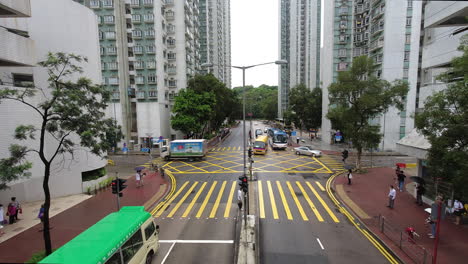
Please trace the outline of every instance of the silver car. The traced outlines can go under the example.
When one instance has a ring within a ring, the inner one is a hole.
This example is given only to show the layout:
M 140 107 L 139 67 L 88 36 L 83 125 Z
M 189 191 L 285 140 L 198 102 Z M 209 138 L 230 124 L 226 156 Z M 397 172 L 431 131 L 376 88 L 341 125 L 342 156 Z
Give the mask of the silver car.
M 302 147 L 298 147 L 294 148 L 296 155 L 308 155 L 314 157 L 318 157 L 322 156 L 322 152 L 318 150 L 314 150 L 307 146 L 300 146 Z

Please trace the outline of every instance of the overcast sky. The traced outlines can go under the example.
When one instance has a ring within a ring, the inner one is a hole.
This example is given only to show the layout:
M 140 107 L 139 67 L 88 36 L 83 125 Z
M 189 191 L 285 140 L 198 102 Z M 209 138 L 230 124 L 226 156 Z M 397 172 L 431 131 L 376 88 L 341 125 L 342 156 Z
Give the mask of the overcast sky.
M 231 0 L 231 64 L 235 66 L 247 66 L 261 63 L 272 62 L 279 59 L 278 42 L 278 29 L 279 5 L 278 0 Z M 246 70 L 246 85 L 258 86 L 262 84 L 273 85 L 277 85 L 278 81 L 278 66 L 272 64 L 252 68 Z M 242 86 L 242 70 L 238 69 L 232 68 L 232 87 Z

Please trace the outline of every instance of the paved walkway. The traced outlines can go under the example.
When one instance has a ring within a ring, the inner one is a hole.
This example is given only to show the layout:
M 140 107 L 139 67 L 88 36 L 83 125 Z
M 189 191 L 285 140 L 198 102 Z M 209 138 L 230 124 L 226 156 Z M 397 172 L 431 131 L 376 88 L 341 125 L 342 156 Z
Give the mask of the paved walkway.
M 427 263 L 432 263 L 431 258 L 434 246 L 434 239 L 430 239 L 427 234 L 431 232 L 424 220 L 430 215 L 423 210 L 430 205 L 418 206 L 413 195 L 414 189 L 414 183 L 406 181 L 406 190 L 402 192 L 397 191 L 394 210 L 387 208 L 388 200 L 389 185 L 395 185 L 395 175 L 394 168 L 374 168 L 363 174 L 353 174 L 352 185 L 347 185 L 347 180 L 343 175 L 334 180 L 334 190 L 342 189 L 344 193 L 339 191 L 335 192 L 347 206 L 356 213 L 356 214 L 367 227 L 382 240 L 406 263 L 423 263 L 425 249 L 427 256 Z M 468 256 L 468 225 L 462 225 L 458 226 L 454 224 L 454 216 L 448 216 L 441 224 L 437 263 L 466 263 Z M 420 236 L 415 238 L 416 245 L 409 242 L 404 232 L 408 226 L 412 226 Z M 385 217 L 385 226 L 383 233 L 379 227 L 378 215 Z M 402 249 L 399 248 L 400 232 L 403 232 Z M 362 212 L 369 216 L 369 218 L 363 217 Z M 406 171 L 407 177 L 412 175 Z
M 61 207 L 70 208 L 54 215 L 50 220 L 51 229 L 52 247 L 57 248 L 64 244 L 83 231 L 110 213 L 116 211 L 117 207 L 116 202 L 116 195 L 111 193 L 110 187 L 93 196 L 80 195 L 65 197 L 53 200 L 51 207 L 52 214 Z M 6 233 L 4 241 L 0 245 L 0 263 L 17 263 L 27 261 L 34 253 L 44 250 L 44 244 L 41 230 L 42 226 L 36 218 L 40 202 L 38 203 L 29 205 L 27 204 L 23 205 L 23 212 L 30 212 L 26 208 L 31 209 L 31 212 L 19 217 L 24 220 L 21 220 L 17 223 L 4 227 Z M 163 196 L 168 184 L 165 179 L 161 178 L 159 173 L 148 173 L 144 180 L 144 187 L 136 188 L 135 177 L 130 177 L 126 183 L 128 186 L 123 192 L 123 196 L 121 199 L 121 206 L 144 205 L 146 209 L 151 207 Z M 7 239 L 13 237 L 13 239 Z

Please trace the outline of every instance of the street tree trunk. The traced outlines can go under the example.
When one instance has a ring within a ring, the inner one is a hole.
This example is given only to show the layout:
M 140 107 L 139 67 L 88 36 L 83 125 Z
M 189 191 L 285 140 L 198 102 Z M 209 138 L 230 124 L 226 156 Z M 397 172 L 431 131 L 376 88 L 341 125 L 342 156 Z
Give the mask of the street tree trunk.
M 357 152 L 356 167 L 359 172 L 361 169 L 361 163 L 362 149 L 360 146 L 358 149 L 357 147 Z
M 45 246 L 46 255 L 48 256 L 52 253 L 52 249 L 50 233 L 49 217 L 50 199 L 50 192 L 48 184 L 50 173 L 50 164 L 45 164 L 44 174 L 43 187 L 44 192 L 45 196 L 44 208 L 43 223 L 43 235 Z

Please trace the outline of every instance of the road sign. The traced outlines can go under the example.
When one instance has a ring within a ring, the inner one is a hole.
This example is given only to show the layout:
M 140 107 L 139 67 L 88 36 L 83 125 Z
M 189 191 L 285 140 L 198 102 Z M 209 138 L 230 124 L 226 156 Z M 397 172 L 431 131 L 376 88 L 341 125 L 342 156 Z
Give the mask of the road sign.
M 248 113 L 248 116 L 251 117 L 254 115 L 252 113 Z

